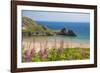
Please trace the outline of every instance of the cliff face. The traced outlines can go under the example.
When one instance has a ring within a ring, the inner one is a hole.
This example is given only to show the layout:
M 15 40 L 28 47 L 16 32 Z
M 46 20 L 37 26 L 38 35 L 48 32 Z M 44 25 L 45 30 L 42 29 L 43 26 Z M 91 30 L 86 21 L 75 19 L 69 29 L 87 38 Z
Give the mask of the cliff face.
M 35 35 L 33 36 L 38 35 L 45 35 L 49 36 L 58 35 L 73 36 L 76 36 L 76 34 L 74 33 L 75 32 L 69 29 L 68 30 L 65 28 L 61 29 L 59 32 L 54 30 L 49 29 L 44 26 L 38 24 L 34 21 L 31 19 L 27 17 L 22 17 L 22 32 L 25 37 L 26 35 L 29 36 Z

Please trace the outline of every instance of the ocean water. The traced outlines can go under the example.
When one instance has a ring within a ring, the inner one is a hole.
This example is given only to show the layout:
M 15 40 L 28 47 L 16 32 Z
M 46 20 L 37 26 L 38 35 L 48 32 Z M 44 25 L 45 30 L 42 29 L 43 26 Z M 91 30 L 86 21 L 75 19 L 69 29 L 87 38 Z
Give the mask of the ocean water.
M 83 42 L 89 44 L 90 36 L 90 24 L 89 23 L 79 22 L 54 22 L 40 21 L 35 21 L 40 25 L 46 26 L 45 27 L 50 29 L 53 30 L 61 30 L 63 28 L 70 29 L 74 31 L 74 32 L 77 36 L 76 37 L 64 36 L 60 36 L 60 35 L 55 37 L 56 39 L 60 39 L 72 41 L 77 42 Z M 49 39 L 52 39 L 55 38 L 51 36 Z

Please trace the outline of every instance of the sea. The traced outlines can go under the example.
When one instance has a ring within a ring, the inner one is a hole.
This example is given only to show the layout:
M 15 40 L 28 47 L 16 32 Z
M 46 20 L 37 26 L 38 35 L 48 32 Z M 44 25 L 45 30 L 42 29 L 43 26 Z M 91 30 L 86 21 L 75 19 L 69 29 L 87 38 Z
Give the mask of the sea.
M 54 39 L 68 41 L 76 42 L 80 43 L 89 44 L 90 42 L 90 23 L 86 22 L 58 22 L 44 21 L 36 21 L 37 24 L 38 22 L 38 24 L 46 27 L 47 28 L 48 28 L 52 30 L 61 30 L 63 28 L 69 29 L 74 31 L 73 32 L 77 35 L 76 37 L 68 36 L 64 36 L 60 35 L 56 36 L 52 36 L 48 37 L 50 41 L 51 40 L 55 40 Z

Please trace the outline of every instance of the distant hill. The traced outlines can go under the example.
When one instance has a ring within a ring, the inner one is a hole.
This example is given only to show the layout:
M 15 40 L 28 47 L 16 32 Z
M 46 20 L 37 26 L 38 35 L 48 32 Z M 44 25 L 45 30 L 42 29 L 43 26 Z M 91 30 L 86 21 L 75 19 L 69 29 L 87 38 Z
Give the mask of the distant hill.
M 23 32 L 26 31 L 33 32 L 37 31 L 41 31 L 44 32 L 45 30 L 44 31 L 43 26 L 39 25 L 34 21 L 31 19 L 27 17 L 22 17 L 22 24 L 23 30 L 22 28 Z
M 27 36 L 36 35 L 45 35 L 49 36 L 56 35 L 61 35 L 72 36 L 76 36 L 76 35 L 72 30 L 68 29 L 66 31 L 66 28 L 61 29 L 60 31 L 52 30 L 43 25 L 37 23 L 33 20 L 30 18 L 26 17 L 22 17 L 22 31 L 23 35 L 29 35 Z
M 45 33 L 45 35 L 47 34 L 51 35 L 49 34 L 53 32 L 53 30 L 51 30 L 42 25 L 37 24 L 36 22 L 31 19 L 27 17 L 22 17 L 22 32 L 25 33 L 30 33 L 35 32 L 33 33 L 38 32 L 42 34 L 43 33 Z

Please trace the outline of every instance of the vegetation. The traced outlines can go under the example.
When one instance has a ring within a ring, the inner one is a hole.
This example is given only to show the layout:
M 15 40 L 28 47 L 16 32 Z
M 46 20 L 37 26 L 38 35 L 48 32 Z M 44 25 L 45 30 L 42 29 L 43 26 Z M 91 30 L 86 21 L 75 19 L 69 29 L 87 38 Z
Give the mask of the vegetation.
M 52 32 L 52 30 L 48 29 L 43 26 L 38 24 L 34 21 L 31 19 L 27 17 L 22 17 L 22 25 L 23 27 L 22 32 L 34 32 L 38 31 L 43 32 Z
M 28 50 L 27 50 L 23 52 L 23 62 L 35 62 L 50 61 L 54 61 L 69 60 L 78 60 L 89 59 L 90 55 L 89 51 L 91 50 L 88 48 L 70 48 L 56 49 L 50 48 L 52 49 L 43 49 L 38 52 L 35 51 L 35 49 L 30 50 L 32 51 Z

